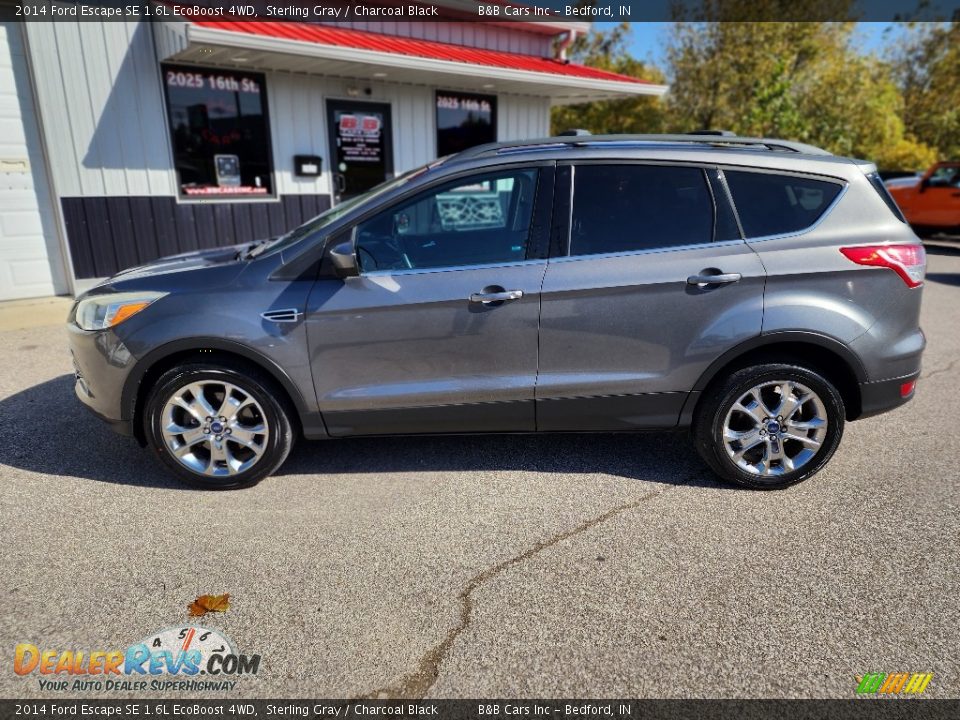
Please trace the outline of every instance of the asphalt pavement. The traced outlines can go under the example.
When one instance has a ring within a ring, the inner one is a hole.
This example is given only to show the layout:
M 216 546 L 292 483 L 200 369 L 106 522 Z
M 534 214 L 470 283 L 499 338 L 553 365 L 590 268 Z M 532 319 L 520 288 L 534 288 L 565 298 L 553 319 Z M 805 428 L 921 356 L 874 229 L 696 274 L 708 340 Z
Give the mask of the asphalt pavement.
M 301 442 L 278 475 L 246 491 L 221 493 L 184 490 L 134 441 L 114 435 L 75 400 L 65 331 L 60 325 L 0 331 L 0 697 L 78 697 L 39 689 L 37 674 L 19 678 L 12 670 L 14 645 L 28 642 L 44 649 L 118 650 L 163 628 L 188 624 L 187 606 L 198 594 L 230 592 L 231 609 L 193 622 L 222 630 L 244 653 L 262 656 L 258 674 L 240 678 L 229 697 L 605 697 L 851 697 L 864 672 L 933 672 L 928 697 L 960 697 L 960 437 L 954 426 L 960 376 L 960 242 L 931 244 L 922 318 L 929 344 L 915 400 L 893 413 L 850 424 L 835 459 L 817 477 L 783 492 L 751 492 L 717 483 L 696 457 L 685 434 L 458 437 Z M 225 692 L 172 692 L 169 696 L 224 697 Z M 96 697 L 143 696 L 135 692 L 95 692 Z

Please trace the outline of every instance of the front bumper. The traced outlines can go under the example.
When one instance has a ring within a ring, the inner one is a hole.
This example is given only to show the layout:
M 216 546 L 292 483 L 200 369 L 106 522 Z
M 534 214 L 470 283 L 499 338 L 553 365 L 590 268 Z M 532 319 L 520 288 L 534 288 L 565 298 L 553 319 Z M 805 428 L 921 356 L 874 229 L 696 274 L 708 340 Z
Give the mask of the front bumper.
M 132 424 L 133 408 L 123 408 L 122 390 L 136 360 L 111 330 L 89 332 L 81 329 L 71 322 L 67 326 L 75 376 L 75 393 L 82 403 L 97 416 L 109 424 L 114 431 L 126 435 L 132 435 Z

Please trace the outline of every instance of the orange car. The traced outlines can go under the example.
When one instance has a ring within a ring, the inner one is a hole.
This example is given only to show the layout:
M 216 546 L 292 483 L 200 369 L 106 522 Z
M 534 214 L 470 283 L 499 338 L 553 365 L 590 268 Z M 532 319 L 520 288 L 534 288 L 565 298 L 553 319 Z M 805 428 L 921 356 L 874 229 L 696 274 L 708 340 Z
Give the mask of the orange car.
M 921 236 L 941 232 L 960 232 L 960 161 L 937 163 L 921 176 L 916 177 L 892 179 L 886 182 L 886 186 L 915 232 Z

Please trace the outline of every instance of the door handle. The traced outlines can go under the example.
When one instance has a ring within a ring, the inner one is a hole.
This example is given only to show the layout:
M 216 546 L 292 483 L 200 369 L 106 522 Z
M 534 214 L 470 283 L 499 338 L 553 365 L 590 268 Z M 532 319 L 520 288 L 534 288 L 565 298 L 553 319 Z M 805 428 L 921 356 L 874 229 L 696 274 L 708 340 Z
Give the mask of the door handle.
M 486 291 L 471 294 L 469 300 L 472 303 L 481 303 L 485 305 L 497 304 L 522 298 L 523 294 L 523 290 L 500 290 L 498 291 Z
M 700 286 L 726 284 L 738 282 L 742 277 L 740 273 L 713 273 L 703 270 L 700 274 L 692 275 L 687 278 L 687 284 Z

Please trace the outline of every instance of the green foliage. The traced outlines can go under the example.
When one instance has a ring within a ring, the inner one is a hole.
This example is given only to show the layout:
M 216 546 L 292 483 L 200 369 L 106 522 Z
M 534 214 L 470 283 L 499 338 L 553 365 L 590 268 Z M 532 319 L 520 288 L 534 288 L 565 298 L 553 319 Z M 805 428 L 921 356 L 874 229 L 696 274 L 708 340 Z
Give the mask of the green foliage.
M 960 159 L 960 23 L 912 23 L 906 26 L 908 37 L 895 57 L 894 64 L 905 102 L 904 123 L 908 131 L 936 149 L 943 159 Z
M 853 43 L 854 23 L 822 22 L 737 22 L 744 11 L 754 18 L 761 11 L 769 17 L 797 17 L 793 4 L 784 0 L 758 0 L 749 6 L 729 0 L 701 0 L 700 12 L 703 22 L 676 22 L 668 45 L 666 74 L 632 57 L 627 49 L 629 26 L 625 22 L 606 32 L 595 31 L 575 42 L 572 55 L 577 62 L 670 85 L 669 93 L 662 99 L 646 97 L 554 108 L 552 125 L 554 132 L 581 127 L 596 133 L 687 132 L 700 129 L 725 129 L 744 135 L 783 137 L 822 146 L 834 153 L 871 159 L 884 169 L 922 169 L 939 157 L 960 156 L 960 30 L 956 24 L 914 25 L 908 46 L 892 62 L 859 52 Z M 851 0 L 810 0 L 824 7 L 803 6 L 813 14 L 841 16 L 850 9 Z
M 570 129 L 583 128 L 595 133 L 653 133 L 664 132 L 662 103 L 656 97 L 643 96 L 634 98 L 556 107 L 552 110 L 551 129 L 554 134 Z M 576 39 L 571 50 L 572 61 L 656 83 L 665 83 L 663 72 L 632 57 L 626 49 L 629 27 L 629 23 L 622 23 L 608 32 L 593 31 Z

